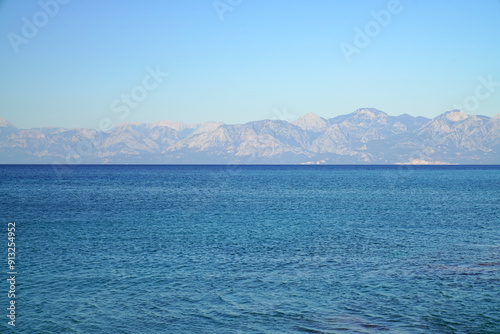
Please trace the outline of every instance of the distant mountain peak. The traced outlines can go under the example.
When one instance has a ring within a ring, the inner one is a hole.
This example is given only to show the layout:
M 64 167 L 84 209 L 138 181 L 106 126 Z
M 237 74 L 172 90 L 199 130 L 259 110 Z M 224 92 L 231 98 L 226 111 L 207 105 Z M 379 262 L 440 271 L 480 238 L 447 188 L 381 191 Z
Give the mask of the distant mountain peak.
M 14 125 L 3 118 L 0 117 L 0 127 L 10 127 L 17 128 Z
M 156 126 L 163 127 L 168 127 L 177 131 L 180 131 L 186 128 L 189 128 L 190 126 L 189 125 L 182 122 L 171 121 L 165 120 L 158 120 L 150 124 L 150 127 L 158 127 Z M 190 128 L 194 127 L 196 126 L 191 126 L 192 127 Z
M 194 123 L 188 124 L 181 122 L 171 121 L 165 120 L 161 121 L 159 120 L 147 125 L 151 129 L 158 127 L 166 127 L 174 130 L 181 133 L 185 136 L 186 135 L 197 134 L 199 133 L 212 131 L 216 129 L 220 126 L 224 124 L 224 123 L 216 121 L 208 121 L 200 123 Z
M 372 119 L 380 117 L 388 117 L 388 114 L 384 112 L 374 108 L 362 108 L 355 110 L 352 114 L 354 115 Z
M 464 112 L 460 110 L 455 110 L 457 109 L 446 112 L 441 116 L 443 116 L 447 119 L 453 122 L 456 122 L 464 120 L 468 118 L 469 116 Z
M 309 130 L 314 131 L 319 131 L 327 127 L 328 124 L 327 124 L 326 120 L 316 114 L 312 112 L 311 112 L 302 116 L 296 120 L 292 122 L 292 124 L 298 126 L 304 130 L 309 131 Z
M 146 123 L 138 122 L 123 122 L 119 123 L 114 127 L 119 128 L 131 126 L 140 126 L 145 124 Z
M 300 118 L 311 119 L 316 119 L 321 118 L 320 116 L 313 112 L 308 112 L 310 113 L 307 113 L 300 117 Z

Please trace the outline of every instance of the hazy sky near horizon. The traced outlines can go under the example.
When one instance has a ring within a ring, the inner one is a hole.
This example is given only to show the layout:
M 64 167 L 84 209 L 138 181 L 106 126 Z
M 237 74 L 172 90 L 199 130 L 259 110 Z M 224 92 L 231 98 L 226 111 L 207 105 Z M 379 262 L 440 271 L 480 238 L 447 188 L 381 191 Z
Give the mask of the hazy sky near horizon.
M 98 128 L 104 119 L 114 124 L 124 121 L 152 122 L 156 120 L 171 120 L 191 123 L 211 120 L 238 123 L 261 119 L 285 119 L 290 121 L 310 111 L 326 118 L 349 113 L 360 107 L 375 107 L 391 115 L 408 114 L 432 117 L 458 107 L 470 114 L 494 115 L 500 112 L 500 1 L 440 0 L 363 1 L 331 0 L 304 1 L 224 0 L 152 0 L 148 1 L 92 0 L 41 0 L 0 0 L 0 116 L 22 128 L 49 126 Z

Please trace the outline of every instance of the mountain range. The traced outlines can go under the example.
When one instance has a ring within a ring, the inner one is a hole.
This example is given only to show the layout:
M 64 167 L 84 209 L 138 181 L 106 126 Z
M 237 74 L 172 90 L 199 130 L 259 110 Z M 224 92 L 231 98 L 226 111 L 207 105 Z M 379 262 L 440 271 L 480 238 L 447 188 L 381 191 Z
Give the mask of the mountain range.
M 466 164 L 500 164 L 500 114 L 490 117 L 478 115 L 470 115 L 458 110 L 449 111 L 431 119 L 407 115 L 391 116 L 384 112 L 373 108 L 361 108 L 350 114 L 327 119 L 312 113 L 306 114 L 292 122 L 281 120 L 262 120 L 239 124 L 227 124 L 213 121 L 191 124 L 169 121 L 159 121 L 152 123 L 141 123 L 133 122 L 121 123 L 108 131 L 78 128 L 69 129 L 52 127 L 27 129 L 20 129 L 0 117 L 0 163 L 5 164 L 212 164 Z

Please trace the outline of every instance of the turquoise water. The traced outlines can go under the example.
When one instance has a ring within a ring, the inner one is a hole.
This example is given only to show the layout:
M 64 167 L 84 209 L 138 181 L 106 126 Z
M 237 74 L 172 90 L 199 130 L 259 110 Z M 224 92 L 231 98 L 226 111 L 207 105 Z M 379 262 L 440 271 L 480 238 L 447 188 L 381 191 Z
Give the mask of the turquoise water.
M 85 166 L 53 168 L 49 166 L 0 166 L 0 209 L 6 247 L 8 221 L 15 221 L 17 229 L 16 333 L 32 333 L 500 333 L 500 167 L 270 166 Z M 8 282 L 4 284 L 0 305 L 5 314 L 1 316 L 0 332 L 10 332 L 6 316 Z M 7 277 L 6 250 L 2 273 Z

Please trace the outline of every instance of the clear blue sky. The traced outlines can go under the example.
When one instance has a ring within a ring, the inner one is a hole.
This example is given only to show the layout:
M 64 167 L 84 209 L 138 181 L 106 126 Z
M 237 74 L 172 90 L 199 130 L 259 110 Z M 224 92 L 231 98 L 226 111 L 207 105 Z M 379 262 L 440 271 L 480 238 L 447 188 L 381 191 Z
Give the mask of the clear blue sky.
M 228 123 L 238 123 L 267 118 L 294 118 L 311 111 L 327 118 L 349 113 L 360 107 L 375 107 L 393 115 L 406 113 L 431 117 L 452 109 L 474 95 L 480 76 L 500 83 L 500 0 L 400 0 L 400 13 L 391 14 L 390 23 L 373 32 L 370 45 L 361 47 L 348 63 L 339 45 L 345 42 L 355 47 L 355 28 L 365 29 L 373 19 L 371 11 L 387 10 L 391 1 L 285 0 L 219 0 L 233 9 L 223 13 L 221 19 L 211 0 L 73 0 L 61 5 L 53 17 L 43 13 L 39 1 L 0 0 L 0 116 L 22 128 L 49 126 L 98 128 L 101 120 L 107 118 L 114 124 L 123 121 L 152 122 L 156 120 L 195 122 L 218 120 Z M 120 98 L 135 88 L 138 95 L 149 65 L 154 70 L 158 66 L 169 75 L 158 86 L 147 91 L 147 96 L 125 112 L 112 112 L 124 106 Z M 500 86 L 489 91 L 481 89 L 479 103 L 465 112 L 492 116 L 500 111 Z M 36 21 L 40 26 L 35 34 L 24 26 L 23 16 L 31 25 Z M 26 39 L 21 43 L 13 39 L 14 35 Z

